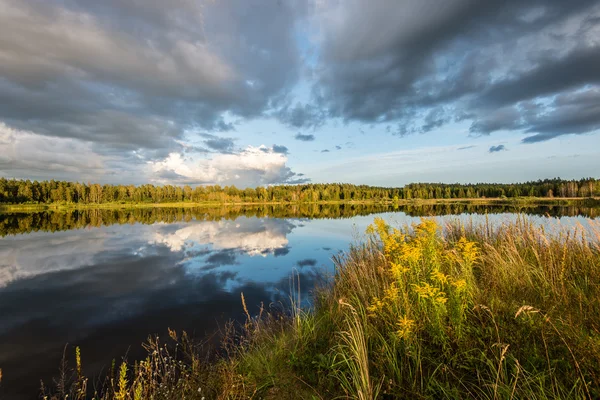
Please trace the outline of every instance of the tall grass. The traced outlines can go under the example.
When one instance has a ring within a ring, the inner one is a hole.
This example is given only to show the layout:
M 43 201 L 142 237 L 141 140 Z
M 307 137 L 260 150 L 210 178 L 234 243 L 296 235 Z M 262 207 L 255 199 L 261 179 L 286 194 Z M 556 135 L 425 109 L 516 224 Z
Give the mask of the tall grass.
M 369 358 L 369 379 L 384 382 L 382 397 L 413 398 L 596 398 L 600 395 L 600 237 L 597 223 L 590 221 L 592 229 L 584 229 L 581 225 L 569 230 L 564 228 L 552 235 L 521 217 L 514 223 L 492 226 L 488 224 L 477 225 L 452 222 L 442 228 L 426 218 L 417 225 L 393 228 L 380 218 L 369 228 L 367 240 L 336 260 L 338 270 L 331 288 L 321 293 L 323 305 L 317 312 L 327 312 L 342 332 L 344 315 L 349 316 L 348 308 L 334 306 L 337 300 L 342 299 L 354 308 L 366 307 L 369 314 L 363 332 Z
M 289 315 L 264 312 L 262 306 L 254 318 L 244 303 L 247 321 L 240 331 L 226 336 L 224 347 L 226 356 L 213 363 L 203 363 L 187 343 L 183 358 L 163 356 L 164 348 L 156 341 L 150 341 L 148 360 L 132 365 L 122 364 L 102 398 L 270 398 L 274 399 L 297 398 L 411 399 L 415 398 L 538 399 L 600 399 L 600 230 L 597 222 L 589 221 L 588 228 L 554 226 L 552 232 L 523 218 L 504 224 L 466 224 L 455 221 L 442 226 L 427 218 L 411 226 L 393 227 L 378 217 L 367 231 L 365 240 L 350 247 L 349 251 L 335 258 L 336 272 L 332 282 L 314 293 L 313 309 L 308 311 L 298 308 L 299 298 Z

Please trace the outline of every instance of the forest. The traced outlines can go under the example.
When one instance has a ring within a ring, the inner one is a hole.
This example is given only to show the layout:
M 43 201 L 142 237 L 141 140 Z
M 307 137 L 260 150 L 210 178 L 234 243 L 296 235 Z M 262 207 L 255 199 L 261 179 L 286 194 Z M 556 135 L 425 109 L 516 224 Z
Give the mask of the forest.
M 521 183 L 507 184 L 480 183 L 470 184 L 414 183 L 397 188 L 335 183 L 327 184 L 277 185 L 263 187 L 240 189 L 234 186 L 178 186 L 168 185 L 160 186 L 149 184 L 137 185 L 117 185 L 60 181 L 37 181 L 0 178 L 0 204 L 77 204 L 138 203 L 206 202 L 225 203 L 360 201 L 386 201 L 420 199 L 452 199 L 538 197 L 555 198 L 578 198 L 600 196 L 600 179 L 588 178 L 577 180 L 565 180 L 558 178 Z

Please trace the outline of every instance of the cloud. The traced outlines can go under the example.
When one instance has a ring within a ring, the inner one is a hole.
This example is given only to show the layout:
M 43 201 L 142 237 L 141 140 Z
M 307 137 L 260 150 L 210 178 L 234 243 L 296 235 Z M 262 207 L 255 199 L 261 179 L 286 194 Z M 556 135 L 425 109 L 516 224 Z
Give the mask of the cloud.
M 505 146 L 503 145 L 497 145 L 495 146 L 491 146 L 489 149 L 489 153 L 499 152 L 501 151 L 505 151 L 507 150 Z
M 321 150 L 321 153 L 328 153 L 331 151 L 328 149 L 325 149 Z
M 27 131 L 10 128 L 0 121 L 0 176 L 28 179 L 33 175 L 44 179 L 66 179 L 75 175 L 80 179 L 98 180 L 107 176 L 116 175 L 121 165 L 125 163 L 131 163 L 131 168 L 139 170 L 139 166 L 133 161 L 121 157 L 95 153 L 93 143 L 69 138 L 52 138 Z
M 208 134 L 200 134 L 201 138 L 202 137 L 207 139 L 202 142 L 211 149 L 221 153 L 229 153 L 233 152 L 235 139 L 231 138 L 219 137 L 214 135 Z
M 509 106 L 492 111 L 472 124 L 470 129 L 472 133 L 487 134 L 499 130 L 514 130 L 519 129 L 531 135 L 523 139 L 523 143 L 535 143 L 555 138 L 559 136 L 570 134 L 582 134 L 596 131 L 600 129 L 600 88 L 591 87 L 582 89 L 576 89 L 536 100 L 522 102 L 517 106 Z
M 336 150 L 340 150 L 343 148 L 341 146 L 337 145 L 335 146 Z
M 293 128 L 309 129 L 310 128 L 314 129 L 323 125 L 327 119 L 327 116 L 321 108 L 314 105 L 296 103 L 295 106 L 286 105 L 274 111 L 272 115 L 283 123 Z
M 473 122 L 470 128 L 470 133 L 477 134 L 487 135 L 493 132 L 501 130 L 513 130 L 521 128 L 521 116 L 518 109 L 512 106 L 507 107 L 501 108 L 493 111 L 489 111 L 486 115 Z
M 264 146 L 257 147 L 250 146 L 238 153 L 215 155 L 211 158 L 187 158 L 178 153 L 172 153 L 164 160 L 150 163 L 151 168 L 154 175 L 165 180 L 182 184 L 219 184 L 234 185 L 242 187 L 248 187 L 281 183 L 295 183 L 306 182 L 307 178 L 302 178 L 286 166 L 287 156 Z
M 0 0 L 0 120 L 14 128 L 49 136 L 80 139 L 99 144 L 96 151 L 123 152 L 137 151 L 147 159 L 157 159 L 182 148 L 177 144 L 186 129 L 200 127 L 213 131 L 231 130 L 233 126 L 224 119 L 225 113 L 233 117 L 249 118 L 262 115 L 277 97 L 287 93 L 297 80 L 301 66 L 294 30 L 296 21 L 306 15 L 307 7 L 303 2 L 293 0 L 272 4 L 250 3 L 244 0 L 202 1 L 177 0 L 168 4 L 160 2 L 85 1 L 75 2 L 22 0 Z M 229 145 L 222 139 L 209 140 L 212 149 L 219 150 Z
M 296 140 L 308 142 L 306 141 L 313 141 L 315 140 L 315 136 L 311 134 L 303 134 L 299 133 L 294 136 L 294 137 Z
M 281 145 L 275 145 L 275 143 L 272 147 L 272 151 L 276 153 L 281 154 L 287 155 L 289 153 L 289 149 L 285 146 Z
M 478 100 L 494 106 L 510 105 L 537 97 L 549 95 L 575 87 L 580 87 L 589 83 L 600 83 L 600 74 L 596 66 L 600 64 L 600 49 L 595 46 L 578 47 L 559 58 L 549 55 L 545 55 L 539 58 L 531 69 L 514 77 L 507 77 L 493 84 Z
M 592 134 L 600 131 L 600 68 L 600 4 L 595 0 L 534 0 L 526 2 L 514 0 L 447 0 L 441 8 L 436 0 L 370 1 L 366 0 L 330 1 L 281 0 L 275 4 L 242 0 L 120 1 L 0 0 L 0 121 L 4 129 L 30 133 L 14 140 L 42 150 L 45 136 L 56 142 L 55 146 L 73 146 L 90 159 L 56 160 L 45 171 L 35 159 L 10 163 L 4 154 L 3 174 L 12 176 L 105 180 L 151 178 L 163 182 L 248 182 L 295 182 L 297 177 L 283 167 L 276 171 L 248 164 L 247 145 L 257 141 L 244 137 L 245 132 L 276 131 L 281 127 L 293 129 L 296 141 L 314 141 L 320 130 L 355 123 L 355 131 L 368 135 L 376 125 L 397 136 L 443 131 L 448 124 L 461 123 L 475 136 L 510 131 L 523 133 L 523 143 L 538 143 L 566 135 Z M 295 149 L 273 144 L 269 151 L 261 150 L 273 162 L 273 153 L 285 156 Z M 229 167 L 220 162 L 218 154 L 231 156 Z M 251 124 L 276 124 L 257 129 Z M 190 165 L 170 168 L 169 163 Z M 174 153 L 182 158 L 180 162 L 171 158 Z M 147 166 L 164 165 L 155 171 Z
M 599 125 L 591 112 L 566 118 L 568 106 L 556 103 L 536 115 L 528 114 L 525 103 L 532 101 L 547 104 L 556 96 L 563 96 L 572 91 L 597 90 L 600 83 L 600 46 L 597 41 L 600 30 L 600 4 L 590 0 L 579 0 L 571 3 L 535 0 L 531 2 L 499 1 L 452 0 L 437 8 L 436 0 L 409 0 L 398 2 L 354 0 L 347 2 L 321 3 L 314 23 L 322 29 L 318 42 L 321 48 L 313 92 L 320 106 L 327 109 L 327 115 L 349 121 L 395 124 L 397 128 L 388 130 L 398 135 L 430 132 L 452 121 L 470 120 L 472 133 L 487 134 L 500 130 L 513 130 L 536 133 L 524 142 L 545 140 L 565 134 L 577 134 L 594 131 Z M 550 125 L 555 119 L 561 122 L 557 125 Z
M 525 117 L 528 123 L 526 130 L 527 133 L 535 133 L 535 135 L 529 136 L 523 139 L 523 143 L 533 143 L 551 139 L 566 134 L 580 134 L 600 130 L 600 88 L 592 88 L 585 90 L 574 91 L 563 93 L 555 97 L 545 106 L 537 104 L 532 106 L 533 111 L 530 111 Z

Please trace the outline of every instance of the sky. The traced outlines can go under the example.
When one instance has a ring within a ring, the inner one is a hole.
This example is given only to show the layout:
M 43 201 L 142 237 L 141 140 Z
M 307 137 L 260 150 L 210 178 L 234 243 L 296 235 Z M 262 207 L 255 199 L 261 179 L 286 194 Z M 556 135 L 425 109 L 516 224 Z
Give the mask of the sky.
M 398 187 L 413 182 L 513 182 L 558 177 L 569 179 L 600 175 L 600 1 L 582 0 L 444 0 L 124 0 L 0 0 L 0 176 L 22 179 L 49 179 L 120 184 L 235 185 L 239 187 L 280 184 L 340 182 Z

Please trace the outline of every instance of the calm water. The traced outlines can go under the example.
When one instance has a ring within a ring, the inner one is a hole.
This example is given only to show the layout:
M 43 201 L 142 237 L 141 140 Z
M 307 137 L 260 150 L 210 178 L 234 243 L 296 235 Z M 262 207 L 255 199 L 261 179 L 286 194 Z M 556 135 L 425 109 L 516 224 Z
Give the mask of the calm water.
M 36 396 L 40 378 L 48 383 L 56 376 L 65 344 L 82 347 L 85 374 L 97 376 L 110 365 L 112 359 L 128 354 L 130 360 L 143 355 L 140 344 L 151 334 L 166 336 L 167 328 L 183 330 L 200 339 L 212 333 L 227 320 L 243 318 L 240 297 L 242 291 L 250 309 L 257 310 L 260 303 L 276 305 L 289 297 L 291 272 L 298 271 L 303 299 L 309 299 L 311 289 L 333 271 L 332 255 L 347 249 L 350 243 L 360 237 L 376 213 L 397 224 L 415 221 L 421 215 L 443 215 L 439 219 L 458 218 L 482 220 L 487 211 L 491 220 L 508 221 L 516 217 L 509 208 L 493 208 L 454 206 L 394 209 L 378 207 L 347 207 L 331 206 L 196 209 L 138 209 L 131 211 L 92 210 L 66 213 L 0 214 L 0 366 L 4 375 L 0 391 L 0 398 L 31 398 Z M 561 224 L 572 224 L 599 215 L 596 209 L 555 207 L 520 209 L 542 224 L 561 216 Z

